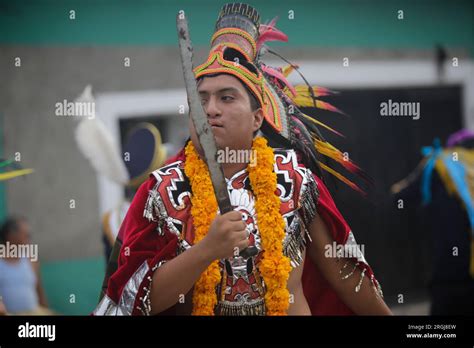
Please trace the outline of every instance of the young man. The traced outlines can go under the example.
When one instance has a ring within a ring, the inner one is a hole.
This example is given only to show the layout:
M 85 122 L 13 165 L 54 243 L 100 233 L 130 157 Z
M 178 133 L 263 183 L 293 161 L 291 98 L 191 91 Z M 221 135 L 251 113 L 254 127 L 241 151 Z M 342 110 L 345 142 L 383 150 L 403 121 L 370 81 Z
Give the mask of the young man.
M 282 36 L 273 26 L 259 26 L 259 14 L 246 4 L 226 4 L 221 11 L 212 40 L 212 47 L 208 60 L 195 69 L 199 93 L 219 150 L 232 155 L 221 161 L 233 210 L 223 215 L 217 214 L 217 207 L 200 145 L 191 120 L 189 126 L 191 137 L 187 147 L 164 167 L 154 172 L 138 191 L 121 227 L 124 238 L 117 270 L 109 279 L 107 291 L 93 314 L 100 315 L 180 314 L 185 315 L 291 315 L 358 314 L 379 315 L 390 314 L 371 270 L 357 247 L 353 236 L 320 178 L 311 171 L 320 169 L 314 157 L 317 151 L 332 148 L 315 134 L 315 129 L 305 123 L 293 99 L 283 96 L 288 91 L 296 91 L 292 86 L 284 87 L 281 83 L 287 82 L 281 71 L 272 70 L 261 63 L 258 58 L 264 41 Z M 258 254 L 248 258 L 241 257 L 238 252 L 250 246 L 256 247 Z M 326 253 L 334 242 L 341 245 L 340 253 Z M 244 161 L 236 160 L 235 153 L 251 153 Z M 266 139 L 273 145 L 287 149 L 271 149 Z

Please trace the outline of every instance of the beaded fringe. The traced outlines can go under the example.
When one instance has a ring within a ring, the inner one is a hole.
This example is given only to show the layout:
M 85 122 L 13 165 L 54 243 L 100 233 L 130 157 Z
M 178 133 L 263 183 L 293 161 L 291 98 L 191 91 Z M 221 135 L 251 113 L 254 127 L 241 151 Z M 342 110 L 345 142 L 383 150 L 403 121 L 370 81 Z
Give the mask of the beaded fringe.
M 150 294 L 151 290 L 152 276 L 155 270 L 163 265 L 168 260 L 162 260 L 152 268 L 150 274 L 146 279 L 149 283 L 148 282 L 148 286 L 143 288 L 144 292 L 143 296 L 139 298 L 139 299 L 141 303 L 137 308 L 141 311 L 142 315 L 147 316 L 149 316 L 151 312 L 151 303 Z
M 341 275 L 341 279 L 344 280 L 348 278 L 353 275 L 358 266 L 362 267 L 362 271 L 360 275 L 359 281 L 355 289 L 356 294 L 360 291 L 363 280 L 366 272 L 367 272 L 368 266 L 364 263 L 360 262 L 356 262 L 353 267 L 347 274 L 343 275 L 343 273 L 345 269 L 352 261 L 350 260 L 345 262 L 345 263 L 339 272 Z M 372 284 L 380 297 L 383 298 L 383 292 L 380 284 L 375 278 L 373 274 L 370 277 L 371 284 Z
M 302 255 L 307 243 L 305 237 L 307 231 L 302 224 L 298 222 L 296 229 L 292 233 L 288 234 L 288 236 L 283 247 L 283 254 L 290 258 L 291 266 L 294 268 L 298 267 L 303 261 Z
M 218 305 L 218 311 L 220 315 L 227 316 L 265 316 L 265 304 L 263 299 L 259 299 L 252 303 L 230 302 L 220 302 Z
M 310 170 L 306 168 L 306 175 L 305 182 L 306 180 L 306 185 L 303 192 L 300 198 L 301 212 L 302 212 L 301 216 L 306 227 L 311 223 L 317 212 L 317 205 L 319 197 L 319 193 L 316 182 Z

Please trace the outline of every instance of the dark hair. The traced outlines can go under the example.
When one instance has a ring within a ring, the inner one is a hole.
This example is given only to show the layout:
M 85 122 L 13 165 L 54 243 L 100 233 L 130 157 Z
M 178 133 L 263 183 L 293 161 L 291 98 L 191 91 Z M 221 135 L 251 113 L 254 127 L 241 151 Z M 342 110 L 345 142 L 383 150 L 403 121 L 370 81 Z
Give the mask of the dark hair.
M 9 234 L 13 232 L 14 233 L 18 231 L 19 227 L 19 223 L 22 221 L 26 221 L 27 220 L 23 217 L 19 216 L 14 216 L 6 219 L 2 224 L 0 228 L 0 243 L 5 244 Z

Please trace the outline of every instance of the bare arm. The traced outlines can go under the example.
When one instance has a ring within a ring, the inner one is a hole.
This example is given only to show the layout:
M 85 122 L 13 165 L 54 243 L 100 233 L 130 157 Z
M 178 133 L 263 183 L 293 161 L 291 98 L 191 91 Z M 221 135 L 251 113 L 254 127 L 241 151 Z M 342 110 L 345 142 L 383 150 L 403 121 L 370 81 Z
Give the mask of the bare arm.
M 184 296 L 192 288 L 194 284 L 199 278 L 202 272 L 208 267 L 212 260 L 205 252 L 202 243 L 198 243 L 165 264 L 154 272 L 151 290 L 151 301 L 152 307 L 151 314 L 157 314 L 167 309 L 177 303 L 181 294 Z
M 178 302 L 180 295 L 186 295 L 200 276 L 203 271 L 210 265 L 213 260 L 229 257 L 235 253 L 235 249 L 240 250 L 248 246 L 248 242 L 245 229 L 246 225 L 242 220 L 242 214 L 233 210 L 232 212 L 216 217 L 210 227 L 209 232 L 204 239 L 173 259 L 165 263 L 154 272 L 150 295 L 151 301 L 151 314 L 157 314 L 169 308 Z
M 301 280 L 304 267 L 304 261 L 297 267 L 292 269 L 289 276 L 287 287 L 290 293 L 290 304 L 287 313 L 289 315 L 311 315 L 311 312 L 304 294 Z M 305 260 L 306 250 L 302 254 L 302 259 Z
M 40 269 L 40 265 L 39 261 L 35 261 L 37 262 L 32 262 L 33 268 L 35 272 L 37 280 L 36 289 L 39 301 L 40 306 L 47 308 L 48 307 L 48 303 L 47 301 L 45 292 L 42 283 Z
M 340 270 L 347 259 L 343 259 L 329 258 L 325 257 L 325 246 L 333 244 L 333 239 L 323 220 L 317 215 L 313 220 L 309 229 L 312 241 L 308 249 L 309 255 L 313 261 L 333 288 L 348 307 L 355 313 L 359 315 L 392 315 L 390 310 L 372 285 L 368 277 L 364 276 L 362 284 L 359 292 L 354 291 L 360 279 L 361 270 L 357 267 L 353 275 L 345 279 L 341 279 Z M 347 268 L 352 269 L 352 267 Z

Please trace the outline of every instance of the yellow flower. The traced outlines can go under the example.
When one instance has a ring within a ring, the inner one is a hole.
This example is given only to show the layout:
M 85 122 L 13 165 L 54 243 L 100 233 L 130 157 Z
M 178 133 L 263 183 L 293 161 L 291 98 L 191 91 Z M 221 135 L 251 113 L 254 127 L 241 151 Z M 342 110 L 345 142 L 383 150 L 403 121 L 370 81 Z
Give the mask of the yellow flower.
M 257 165 L 253 166 L 249 164 L 247 168 L 251 186 L 255 194 L 255 209 L 262 243 L 263 253 L 262 259 L 258 267 L 266 285 L 265 302 L 267 315 L 285 315 L 289 306 L 289 293 L 287 289 L 287 283 L 291 269 L 290 260 L 283 253 L 283 241 L 285 234 L 283 217 L 280 213 L 280 200 L 277 194 L 277 178 L 274 172 L 274 154 L 264 138 L 260 137 L 253 140 L 252 152 L 257 154 Z M 189 142 L 185 150 L 186 155 L 185 172 L 190 181 L 193 194 L 191 198 L 191 212 L 195 228 L 195 244 L 204 238 L 217 211 L 217 204 L 207 166 L 199 157 L 192 143 Z M 217 303 L 216 287 L 221 280 L 221 276 L 218 261 L 216 259 L 201 275 L 194 287 L 193 302 L 193 315 L 214 315 L 214 308 Z

